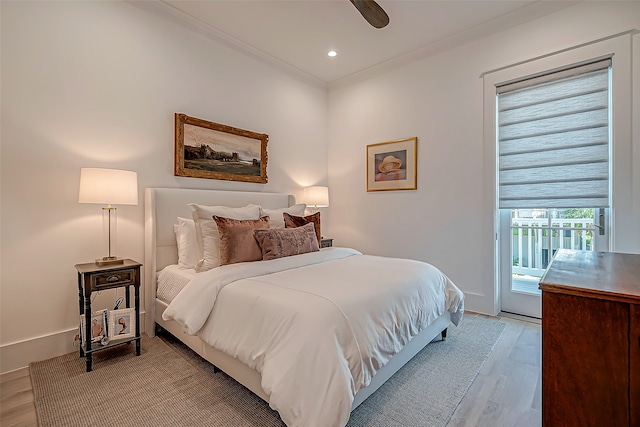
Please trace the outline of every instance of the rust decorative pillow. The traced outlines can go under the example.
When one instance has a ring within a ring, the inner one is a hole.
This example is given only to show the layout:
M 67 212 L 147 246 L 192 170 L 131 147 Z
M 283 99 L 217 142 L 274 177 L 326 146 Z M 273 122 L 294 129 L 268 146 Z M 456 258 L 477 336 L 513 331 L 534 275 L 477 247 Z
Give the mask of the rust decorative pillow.
M 283 215 L 286 228 L 293 228 L 303 226 L 309 223 L 313 223 L 315 231 L 317 237 L 318 245 L 320 245 L 321 239 L 321 227 L 320 212 L 310 215 L 302 217 L 294 216 L 284 212 Z
M 313 223 L 308 224 L 300 227 L 294 228 L 259 230 L 254 231 L 255 238 L 261 250 L 263 260 L 269 260 L 312 252 L 319 251 L 319 247 Z
M 263 259 L 262 252 L 253 234 L 255 230 L 269 229 L 269 216 L 254 220 L 239 220 L 221 217 L 213 215 L 213 219 L 217 225 L 220 237 L 220 264 L 224 265 L 242 262 L 258 261 Z

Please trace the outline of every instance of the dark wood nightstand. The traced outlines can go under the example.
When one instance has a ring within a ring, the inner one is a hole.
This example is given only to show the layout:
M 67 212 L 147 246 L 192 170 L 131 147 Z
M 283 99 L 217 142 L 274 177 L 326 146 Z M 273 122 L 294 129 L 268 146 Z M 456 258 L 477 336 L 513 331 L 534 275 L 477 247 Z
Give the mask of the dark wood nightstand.
M 99 266 L 94 263 L 75 264 L 78 275 L 79 307 L 80 315 L 87 313 L 84 327 L 85 335 L 90 335 L 91 327 L 91 296 L 92 292 L 122 287 L 126 287 L 126 307 L 130 309 L 130 286 L 134 286 L 135 324 L 135 336 L 111 342 L 105 345 L 99 345 L 92 349 L 92 340 L 85 337 L 80 336 L 80 357 L 86 357 L 86 371 L 90 372 L 92 368 L 92 353 L 119 345 L 128 343 L 136 340 L 136 355 L 140 355 L 140 343 L 141 339 L 140 328 L 140 269 L 142 264 L 130 259 L 126 259 L 123 264 Z
M 333 246 L 332 241 L 333 243 L 333 239 L 326 238 L 322 238 L 321 241 L 320 247 L 323 248 L 331 247 Z

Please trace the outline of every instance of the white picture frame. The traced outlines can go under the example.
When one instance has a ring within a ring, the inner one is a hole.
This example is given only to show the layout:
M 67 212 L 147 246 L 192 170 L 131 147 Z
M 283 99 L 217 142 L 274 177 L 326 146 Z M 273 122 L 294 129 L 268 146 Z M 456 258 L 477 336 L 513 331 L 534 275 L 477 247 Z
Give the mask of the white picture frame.
M 126 309 L 110 310 L 108 314 L 108 324 L 109 340 L 117 340 L 129 338 L 135 338 L 136 323 L 135 308 L 124 308 Z

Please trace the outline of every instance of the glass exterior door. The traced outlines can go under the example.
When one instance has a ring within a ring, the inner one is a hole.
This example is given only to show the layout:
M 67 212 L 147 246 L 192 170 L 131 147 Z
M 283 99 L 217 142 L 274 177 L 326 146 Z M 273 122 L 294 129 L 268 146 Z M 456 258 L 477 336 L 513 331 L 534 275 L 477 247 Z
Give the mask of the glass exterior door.
M 593 250 L 608 251 L 607 240 L 600 231 L 600 227 L 605 231 L 603 223 L 609 223 L 599 214 L 606 215 L 605 209 L 585 208 L 569 208 L 567 209 L 513 209 L 500 211 L 501 233 L 501 255 L 502 311 L 540 318 L 541 314 L 540 290 L 538 288 L 539 281 L 557 249 Z

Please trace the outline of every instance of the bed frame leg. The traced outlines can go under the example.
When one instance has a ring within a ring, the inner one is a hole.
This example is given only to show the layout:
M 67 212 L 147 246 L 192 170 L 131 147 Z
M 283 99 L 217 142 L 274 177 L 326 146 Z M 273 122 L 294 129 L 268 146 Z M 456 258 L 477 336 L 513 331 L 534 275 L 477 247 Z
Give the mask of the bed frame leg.
M 445 328 L 445 329 L 441 331 L 441 335 L 442 341 L 446 341 L 447 332 L 447 328 Z

